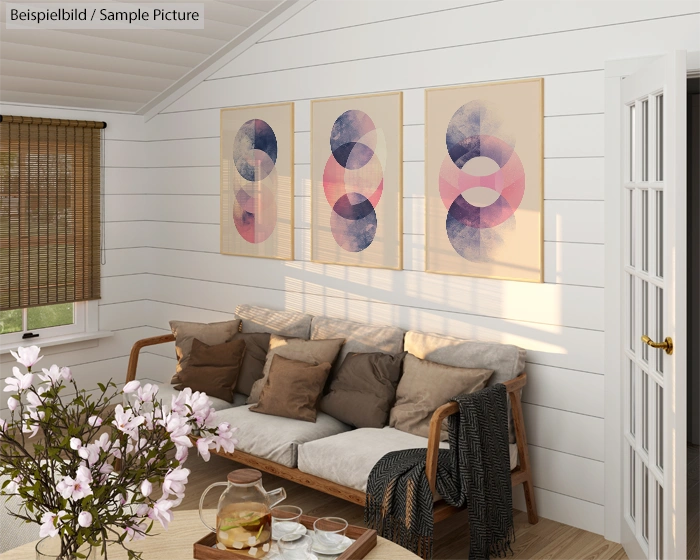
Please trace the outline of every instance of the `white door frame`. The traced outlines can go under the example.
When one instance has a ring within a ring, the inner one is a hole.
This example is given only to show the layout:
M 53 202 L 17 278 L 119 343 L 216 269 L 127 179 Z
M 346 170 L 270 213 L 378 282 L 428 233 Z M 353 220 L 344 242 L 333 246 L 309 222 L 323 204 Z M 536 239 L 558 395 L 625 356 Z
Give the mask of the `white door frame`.
M 622 501 L 622 409 L 621 402 L 623 382 L 620 367 L 622 359 L 621 324 L 622 264 L 624 260 L 621 238 L 620 218 L 622 214 L 622 167 L 623 158 L 621 90 L 622 78 L 630 75 L 666 53 L 655 57 L 649 57 L 610 61 L 605 66 L 605 229 L 605 404 L 605 445 L 605 510 L 604 537 L 618 543 L 621 539 Z M 689 52 L 687 56 L 688 77 L 700 74 L 700 52 Z

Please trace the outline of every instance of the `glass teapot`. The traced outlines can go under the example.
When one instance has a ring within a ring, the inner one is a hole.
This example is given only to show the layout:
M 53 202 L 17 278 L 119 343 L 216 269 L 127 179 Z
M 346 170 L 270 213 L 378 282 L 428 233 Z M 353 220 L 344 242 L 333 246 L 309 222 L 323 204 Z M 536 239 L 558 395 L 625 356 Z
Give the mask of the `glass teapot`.
M 227 475 L 227 482 L 217 482 L 206 488 L 201 497 L 199 507 L 200 518 L 205 526 L 216 533 L 217 543 L 233 550 L 248 550 L 251 557 L 261 558 L 268 551 L 271 538 L 271 509 L 286 498 L 286 491 L 282 487 L 267 493 L 262 486 L 262 474 L 259 470 L 245 468 L 232 471 Z M 203 505 L 205 497 L 210 490 L 217 486 L 227 486 L 219 499 L 215 527 L 208 525 L 203 516 Z

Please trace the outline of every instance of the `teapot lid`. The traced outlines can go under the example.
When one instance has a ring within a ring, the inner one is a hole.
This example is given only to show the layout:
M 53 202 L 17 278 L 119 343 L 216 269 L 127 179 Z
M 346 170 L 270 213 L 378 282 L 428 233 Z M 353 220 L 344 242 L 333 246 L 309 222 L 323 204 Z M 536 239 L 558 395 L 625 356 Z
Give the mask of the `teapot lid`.
M 256 482 L 262 478 L 262 474 L 259 470 L 247 468 L 242 469 L 238 469 L 230 472 L 227 476 L 228 482 L 235 484 L 251 484 Z

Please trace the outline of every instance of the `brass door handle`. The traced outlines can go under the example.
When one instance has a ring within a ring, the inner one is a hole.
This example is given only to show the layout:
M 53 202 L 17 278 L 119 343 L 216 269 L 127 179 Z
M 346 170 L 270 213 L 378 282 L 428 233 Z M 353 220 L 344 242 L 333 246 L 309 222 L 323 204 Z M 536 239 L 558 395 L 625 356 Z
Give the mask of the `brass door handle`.
M 644 343 L 653 348 L 658 349 L 662 349 L 669 355 L 673 354 L 674 347 L 673 342 L 671 337 L 667 337 L 663 342 L 654 342 L 648 335 L 643 335 L 641 338 Z

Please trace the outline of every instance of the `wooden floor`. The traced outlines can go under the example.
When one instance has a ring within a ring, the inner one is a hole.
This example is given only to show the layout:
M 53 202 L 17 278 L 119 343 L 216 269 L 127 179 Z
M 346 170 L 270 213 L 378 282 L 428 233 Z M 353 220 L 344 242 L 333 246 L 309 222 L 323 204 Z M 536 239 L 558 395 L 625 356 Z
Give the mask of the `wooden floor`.
M 552 560 L 581 559 L 602 560 L 628 558 L 621 546 L 606 540 L 601 536 L 542 518 L 537 525 L 530 525 L 524 512 L 515 511 L 516 540 L 513 549 L 515 554 L 507 558 L 524 559 L 548 559 Z M 363 508 L 288 481 L 264 473 L 263 484 L 268 491 L 283 485 L 287 493 L 286 504 L 300 506 L 306 514 L 316 516 L 337 515 L 356 525 L 362 525 Z M 214 455 L 209 463 L 205 463 L 192 451 L 186 465 L 192 471 L 187 488 L 187 494 L 179 509 L 197 509 L 201 493 L 212 482 L 225 481 L 227 472 L 242 466 Z M 463 512 L 436 525 L 434 558 L 439 559 L 468 559 L 468 534 L 466 530 L 467 514 Z M 205 508 L 215 509 L 223 487 L 212 489 L 205 502 Z
M 688 520 L 688 542 L 687 547 L 688 559 L 692 560 L 696 560 L 700 559 L 700 447 L 688 444 L 688 462 L 687 477 L 688 498 L 687 502 Z

